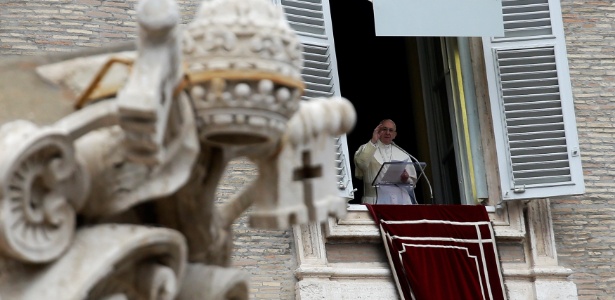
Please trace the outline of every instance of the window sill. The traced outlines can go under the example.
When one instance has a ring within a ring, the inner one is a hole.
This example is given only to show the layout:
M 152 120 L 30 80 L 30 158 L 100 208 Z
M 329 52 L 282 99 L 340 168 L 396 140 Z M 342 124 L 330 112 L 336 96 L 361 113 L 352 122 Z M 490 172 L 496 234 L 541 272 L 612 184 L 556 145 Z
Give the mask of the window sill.
M 339 219 L 330 218 L 325 227 L 326 233 L 326 237 L 328 241 L 348 242 L 369 242 L 380 243 L 381 239 L 379 230 L 372 218 L 366 206 L 359 204 L 350 204 L 347 209 L 347 215 Z M 497 211 L 495 206 L 486 206 L 487 211 L 494 224 L 494 229 L 496 237 L 501 239 L 516 240 L 525 238 L 525 231 L 519 229 L 522 222 L 518 217 L 508 218 L 507 222 L 500 222 L 495 220 L 497 213 L 509 215 L 507 214 L 519 215 L 517 211 L 518 207 L 505 207 L 501 210 Z

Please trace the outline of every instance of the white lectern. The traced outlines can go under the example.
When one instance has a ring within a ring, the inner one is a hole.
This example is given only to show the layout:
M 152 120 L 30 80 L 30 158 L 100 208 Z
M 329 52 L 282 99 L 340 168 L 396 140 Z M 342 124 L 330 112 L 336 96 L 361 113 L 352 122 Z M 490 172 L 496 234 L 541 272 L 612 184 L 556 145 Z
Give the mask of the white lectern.
M 411 179 L 407 182 L 401 182 L 401 176 L 408 165 L 412 165 L 413 162 L 401 161 L 384 162 L 372 183 L 376 190 L 377 195 L 375 204 L 399 204 L 404 205 L 413 204 L 417 204 L 414 195 L 414 184 Z

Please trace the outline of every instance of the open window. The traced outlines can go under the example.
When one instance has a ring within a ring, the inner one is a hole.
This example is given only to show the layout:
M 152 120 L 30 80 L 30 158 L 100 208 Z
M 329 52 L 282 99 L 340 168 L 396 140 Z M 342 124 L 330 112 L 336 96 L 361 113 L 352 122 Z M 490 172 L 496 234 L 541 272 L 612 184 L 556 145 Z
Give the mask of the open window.
M 395 143 L 428 165 L 424 175 L 428 180 L 420 179 L 416 191 L 418 203 L 449 204 L 473 204 L 487 197 L 486 176 L 499 176 L 503 200 L 578 194 L 584 191 L 561 18 L 558 0 L 508 0 L 503 2 L 506 34 L 504 38 L 483 40 L 486 70 L 477 70 L 486 73 L 490 99 L 493 128 L 478 128 L 476 120 L 488 111 L 478 111 L 472 104 L 475 93 L 469 56 L 463 56 L 468 46 L 461 43 L 462 39 L 438 37 L 376 37 L 372 3 L 367 0 L 349 2 L 332 0 L 278 0 L 285 9 L 290 25 L 298 31 L 305 47 L 304 79 L 307 83 L 306 97 L 341 95 L 350 100 L 357 110 L 358 120 L 354 131 L 339 139 L 338 168 L 340 193 L 358 204 L 362 195 L 361 189 L 353 192 L 353 186 L 362 187 L 361 182 L 354 178 L 353 155 L 357 148 L 369 140 L 371 132 L 381 119 L 390 118 L 396 122 L 398 133 Z M 499 174 L 485 173 L 480 135 L 494 130 Z
M 427 180 L 421 179 L 417 186 L 416 194 L 419 203 L 464 204 L 473 202 L 471 194 L 466 197 L 464 166 L 466 155 L 460 155 L 466 148 L 456 127 L 459 122 L 459 106 L 454 103 L 459 100 L 456 79 L 451 74 L 451 65 L 455 57 L 452 50 L 456 45 L 448 45 L 447 39 L 441 38 L 389 37 L 376 37 L 374 28 L 372 3 L 368 1 L 359 1 L 350 5 L 332 0 L 331 5 L 337 58 L 340 80 L 341 94 L 354 104 L 358 115 L 358 122 L 355 128 L 348 136 L 349 152 L 352 156 L 358 147 L 368 141 L 374 128 L 382 119 L 389 118 L 396 122 L 398 134 L 395 142 L 418 159 L 427 163 L 426 174 Z M 359 203 L 363 191 L 357 189 L 353 203 Z M 361 187 L 361 182 L 355 179 L 354 186 Z

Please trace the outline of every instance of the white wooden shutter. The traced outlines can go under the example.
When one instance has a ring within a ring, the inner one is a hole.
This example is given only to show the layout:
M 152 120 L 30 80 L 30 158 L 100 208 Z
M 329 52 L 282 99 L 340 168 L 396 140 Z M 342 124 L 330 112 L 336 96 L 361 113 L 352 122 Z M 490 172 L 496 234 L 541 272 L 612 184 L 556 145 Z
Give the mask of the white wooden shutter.
M 285 11 L 288 22 L 299 35 L 304 47 L 303 53 L 304 57 L 303 78 L 306 84 L 306 88 L 303 99 L 322 97 L 340 96 L 339 82 L 338 75 L 329 5 L 329 0 L 277 0 L 278 4 L 282 6 Z M 351 177 L 349 154 L 345 135 L 336 138 L 337 150 L 337 163 L 338 185 L 341 197 L 353 198 L 353 189 Z
M 503 200 L 549 197 L 584 193 L 584 186 L 571 87 L 559 0 L 502 0 L 504 20 L 505 36 L 498 38 L 484 38 L 483 40 L 501 182 Z

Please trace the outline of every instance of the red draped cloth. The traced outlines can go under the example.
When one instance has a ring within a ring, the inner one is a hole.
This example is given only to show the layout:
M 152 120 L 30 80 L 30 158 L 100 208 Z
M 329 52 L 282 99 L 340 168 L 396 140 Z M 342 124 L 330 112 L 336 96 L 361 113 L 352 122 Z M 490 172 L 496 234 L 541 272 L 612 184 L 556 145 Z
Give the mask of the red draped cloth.
M 415 299 L 419 300 L 456 299 L 464 300 L 487 299 L 506 299 L 497 252 L 493 228 L 484 207 L 479 205 L 366 205 L 380 229 L 399 293 L 404 300 Z

